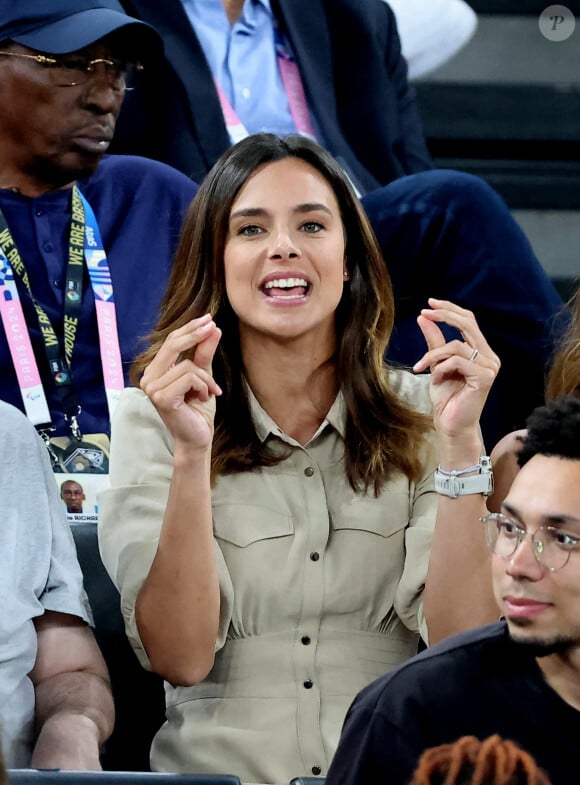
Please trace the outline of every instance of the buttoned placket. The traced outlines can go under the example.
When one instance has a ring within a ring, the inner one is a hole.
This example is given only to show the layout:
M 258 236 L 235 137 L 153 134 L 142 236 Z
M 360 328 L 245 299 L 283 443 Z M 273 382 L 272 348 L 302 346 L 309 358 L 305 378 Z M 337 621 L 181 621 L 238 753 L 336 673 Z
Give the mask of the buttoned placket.
M 37 246 L 42 257 L 48 277 L 47 282 L 50 287 L 55 303 L 61 306 L 64 298 L 64 273 L 59 255 L 56 251 L 57 247 L 51 224 L 51 211 L 62 209 L 60 204 L 42 204 L 42 197 L 33 201 L 31 205 L 31 214 Z M 31 280 L 34 286 L 35 275 L 31 270 Z
M 316 776 L 327 771 L 328 765 L 320 726 L 321 694 L 317 668 L 317 658 L 320 628 L 323 608 L 325 556 L 330 534 L 330 524 L 327 499 L 321 469 L 310 451 L 282 434 L 280 438 L 296 447 L 289 459 L 303 489 L 303 511 L 301 531 L 296 531 L 296 535 L 302 538 L 302 559 L 301 606 L 292 653 L 292 661 L 297 693 L 297 735 L 304 764 L 308 772 Z

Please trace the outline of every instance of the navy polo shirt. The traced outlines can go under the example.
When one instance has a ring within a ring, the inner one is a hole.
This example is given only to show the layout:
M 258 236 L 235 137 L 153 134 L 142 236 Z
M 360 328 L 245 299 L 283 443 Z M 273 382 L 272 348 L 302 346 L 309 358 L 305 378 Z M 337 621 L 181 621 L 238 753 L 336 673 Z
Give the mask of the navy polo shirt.
M 159 304 L 165 289 L 183 218 L 198 187 L 183 174 L 159 162 L 131 156 L 106 156 L 93 176 L 77 184 L 94 210 L 101 233 L 112 277 L 121 351 L 126 380 L 131 363 L 143 344 L 139 341 L 149 333 L 156 321 Z M 0 190 L 0 205 L 28 273 L 32 292 L 47 314 L 60 340 L 63 335 L 64 281 L 67 263 L 71 208 L 71 189 L 54 190 L 33 200 L 8 190 Z M 78 420 L 83 433 L 110 433 L 110 427 L 102 373 L 93 293 L 85 270 L 81 313 L 72 362 L 73 383 L 81 411 Z M 54 435 L 68 435 L 69 431 L 49 373 L 44 347 L 32 302 L 21 282 L 17 278 L 23 309 L 56 431 Z M 24 410 L 18 385 L 4 330 L 0 326 L 0 398 Z

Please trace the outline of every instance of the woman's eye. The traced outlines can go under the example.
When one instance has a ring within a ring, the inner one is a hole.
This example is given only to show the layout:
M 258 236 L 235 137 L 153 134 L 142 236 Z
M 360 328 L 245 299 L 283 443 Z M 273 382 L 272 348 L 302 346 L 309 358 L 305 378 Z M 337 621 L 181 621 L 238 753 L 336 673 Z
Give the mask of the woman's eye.
M 258 235 L 261 231 L 260 227 L 253 225 L 242 226 L 238 233 L 245 236 L 254 236 Z
M 324 228 L 320 223 L 313 221 L 308 221 L 302 225 L 301 229 L 307 233 L 316 233 L 320 231 Z

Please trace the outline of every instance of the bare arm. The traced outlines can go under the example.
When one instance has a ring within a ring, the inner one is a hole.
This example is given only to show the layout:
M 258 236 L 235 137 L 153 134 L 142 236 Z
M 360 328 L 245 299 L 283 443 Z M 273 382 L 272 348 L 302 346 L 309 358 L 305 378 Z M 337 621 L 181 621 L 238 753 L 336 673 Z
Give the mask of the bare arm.
M 208 317 L 202 317 L 175 331 L 170 335 L 144 374 L 141 386 L 157 409 L 174 439 L 174 461 L 170 490 L 156 554 L 148 575 L 137 597 L 136 618 L 140 636 L 154 670 L 174 685 L 191 685 L 203 680 L 212 667 L 218 630 L 220 605 L 219 584 L 214 549 L 211 502 L 210 467 L 216 394 L 221 392 L 211 376 L 211 361 L 222 333 Z M 194 360 L 179 361 L 181 354 L 195 349 Z
M 37 768 L 85 769 L 100 770 L 99 751 L 101 746 L 111 734 L 114 723 L 114 708 L 107 668 L 91 629 L 79 618 L 66 614 L 48 611 L 35 620 L 38 643 L 37 659 L 30 676 L 35 688 L 35 719 L 37 738 L 31 765 Z
M 479 417 L 492 383 L 499 369 L 499 360 L 486 342 L 471 313 L 446 301 L 429 300 L 432 310 L 424 310 L 418 320 L 427 342 L 429 351 L 416 366 L 415 371 L 431 367 L 431 389 L 435 426 L 438 433 L 440 449 L 439 458 L 442 470 L 463 469 L 478 463 L 483 450 L 479 430 Z M 487 513 L 483 494 L 470 494 L 456 499 L 440 496 L 424 594 L 424 609 L 431 643 L 463 630 L 496 620 L 500 615 L 492 593 L 490 559 L 479 517 Z M 443 321 L 461 330 L 465 340 L 446 343 L 436 321 Z M 476 362 L 469 361 L 473 347 L 478 349 Z

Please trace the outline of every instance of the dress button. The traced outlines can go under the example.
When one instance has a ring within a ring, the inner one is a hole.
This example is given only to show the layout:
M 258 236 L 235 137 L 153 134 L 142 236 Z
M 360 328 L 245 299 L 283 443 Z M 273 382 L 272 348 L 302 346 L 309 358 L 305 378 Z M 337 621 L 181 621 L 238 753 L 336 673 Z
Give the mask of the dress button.
M 315 775 L 317 776 L 321 774 L 321 767 L 319 766 L 313 766 L 311 770 L 313 775 Z
M 305 468 L 304 473 L 304 475 L 308 477 L 312 477 L 313 476 L 315 471 L 314 468 L 309 466 L 310 467 Z
M 313 683 L 312 680 L 308 679 L 309 680 L 304 681 L 303 685 L 305 689 L 310 689 L 313 687 Z
M 308 636 L 303 636 L 301 639 L 302 644 L 306 646 L 307 644 L 308 646 L 311 642 L 311 638 Z
M 45 212 L 41 209 L 38 209 L 38 208 L 34 210 L 34 215 L 38 217 L 42 216 L 44 213 Z
M 310 559 L 315 562 L 319 560 L 320 556 L 318 552 L 312 552 L 310 555 Z
M 43 250 L 47 252 L 52 252 L 54 249 L 53 244 L 47 241 L 43 241 L 42 246 Z
M 53 282 L 53 285 L 58 289 L 59 289 L 63 288 L 63 282 L 60 280 L 55 279 Z

